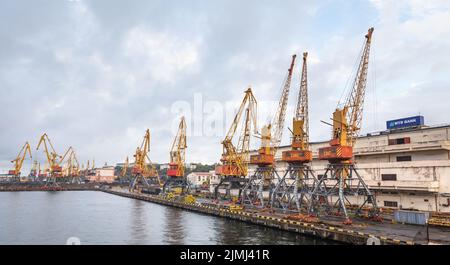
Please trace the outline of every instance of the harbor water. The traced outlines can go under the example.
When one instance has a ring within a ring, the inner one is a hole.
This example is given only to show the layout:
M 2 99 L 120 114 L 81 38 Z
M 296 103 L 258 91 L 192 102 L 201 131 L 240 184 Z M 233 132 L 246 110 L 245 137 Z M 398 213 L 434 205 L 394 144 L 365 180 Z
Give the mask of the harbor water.
M 191 212 L 184 210 L 117 196 L 97 191 L 66 191 L 64 192 L 0 192 L 0 244 L 65 244 L 75 238 L 82 244 L 234 244 L 301 244 L 317 245 L 332 244 L 334 243 L 298 234 L 208 215 Z

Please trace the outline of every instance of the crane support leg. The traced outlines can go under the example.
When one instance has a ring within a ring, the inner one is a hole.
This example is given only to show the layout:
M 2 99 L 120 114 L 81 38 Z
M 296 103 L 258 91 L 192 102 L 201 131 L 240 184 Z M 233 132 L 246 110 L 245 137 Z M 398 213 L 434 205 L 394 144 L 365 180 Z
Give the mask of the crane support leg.
M 270 203 L 272 208 L 280 209 L 284 212 L 301 212 L 302 210 L 307 211 L 308 207 L 310 204 L 312 193 L 317 183 L 317 179 L 309 166 L 303 165 L 289 164 L 287 169 L 275 187 L 272 194 Z
M 241 200 L 242 204 L 251 206 L 259 208 L 263 208 L 267 206 L 266 201 L 270 203 L 274 185 L 273 181 L 275 178 L 280 179 L 278 174 L 272 166 L 258 166 L 254 174 L 250 176 L 242 191 Z M 268 199 L 266 200 L 264 194 L 268 194 Z
M 379 221 L 379 210 L 374 196 L 362 178 L 353 164 L 345 164 L 331 164 L 327 167 L 324 175 L 318 182 L 312 193 L 309 213 L 317 215 L 324 210 L 329 214 L 341 216 L 343 214 L 345 218 L 344 224 L 351 224 L 349 210 L 356 216 L 363 216 L 366 210 L 367 216 L 375 220 Z M 328 203 L 336 199 L 335 203 L 332 205 Z M 363 202 L 358 203 L 362 196 Z M 353 199 L 352 203 L 349 198 Z
M 146 178 L 141 175 L 136 175 L 132 181 L 131 181 L 129 189 L 130 192 L 139 191 L 143 186 L 148 187 L 150 186 Z
M 230 176 L 222 176 L 220 181 L 218 185 L 215 187 L 214 191 L 214 195 L 215 199 L 219 199 L 220 198 L 226 200 L 231 200 L 233 196 L 232 191 L 238 189 L 238 193 L 237 198 L 241 198 L 242 190 L 245 185 L 246 180 L 242 177 Z M 225 189 L 225 194 L 220 193 L 220 189 Z

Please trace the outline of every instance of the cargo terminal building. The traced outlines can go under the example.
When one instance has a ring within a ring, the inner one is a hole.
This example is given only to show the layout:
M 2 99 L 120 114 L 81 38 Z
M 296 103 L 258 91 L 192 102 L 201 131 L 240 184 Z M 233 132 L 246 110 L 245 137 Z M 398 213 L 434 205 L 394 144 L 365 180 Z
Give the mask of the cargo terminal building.
M 450 212 L 450 125 L 440 126 L 425 126 L 423 116 L 417 116 L 387 122 L 387 130 L 368 134 L 357 139 L 354 148 L 354 153 L 357 170 L 371 190 L 375 193 L 379 207 L 398 209 L 411 209 L 425 211 Z M 323 175 L 328 161 L 322 161 L 318 159 L 318 148 L 329 146 L 327 141 L 322 142 L 315 142 L 310 144 L 313 155 L 311 166 L 319 179 Z M 288 165 L 284 162 L 280 161 L 282 152 L 290 149 L 290 146 L 283 146 L 278 149 L 275 158 L 277 162 L 277 171 L 282 172 Z M 357 203 L 363 198 L 349 197 L 351 203 Z M 250 166 L 250 175 L 254 171 L 254 167 Z M 255 154 L 256 150 L 250 153 Z

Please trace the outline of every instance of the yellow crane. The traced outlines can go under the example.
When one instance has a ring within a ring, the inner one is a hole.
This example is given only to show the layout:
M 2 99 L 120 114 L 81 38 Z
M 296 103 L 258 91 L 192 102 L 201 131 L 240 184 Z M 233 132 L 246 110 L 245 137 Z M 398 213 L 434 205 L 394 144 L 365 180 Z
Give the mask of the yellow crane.
M 142 142 L 140 146 L 136 148 L 136 151 L 134 155 L 135 161 L 133 166 L 131 172 L 134 178 L 130 184 L 130 191 L 141 190 L 142 186 L 150 186 L 149 179 L 161 186 L 157 172 L 148 155 L 150 150 L 150 133 L 149 129 L 147 129 Z
M 371 27 L 365 37 L 366 39 L 362 55 L 354 82 L 352 87 L 343 107 L 339 108 L 339 107 L 334 111 L 332 121 L 332 139 L 329 147 L 324 147 L 319 150 L 319 158 L 322 160 L 327 160 L 335 162 L 350 162 L 353 156 L 352 147 L 356 138 L 360 130 L 366 85 L 369 61 L 370 48 L 373 30 Z
M 221 159 L 222 164 L 216 167 L 216 174 L 220 176 L 220 182 L 215 188 L 215 197 L 217 198 L 219 194 L 219 189 L 224 185 L 226 191 L 225 198 L 231 198 L 231 188 L 239 188 L 239 197 L 244 180 L 248 173 L 250 138 L 252 130 L 251 129 L 253 126 L 253 133 L 258 135 L 257 122 L 257 101 L 250 87 L 245 92 L 244 97 L 229 129 L 223 141 L 222 140 L 223 151 Z M 236 145 L 232 142 L 240 126 L 240 130 L 239 137 Z
M 166 190 L 172 190 L 179 189 L 180 194 L 187 189 L 187 182 L 185 176 L 185 157 L 187 145 L 186 142 L 186 122 L 184 116 L 182 116 L 180 121 L 176 135 L 171 146 L 170 153 L 170 159 L 169 168 L 167 172 L 167 179 L 163 186 L 163 192 L 166 192 Z
M 283 132 L 285 117 L 288 101 L 291 83 L 296 57 L 295 53 L 291 60 L 290 66 L 288 70 L 287 75 L 283 83 L 281 95 L 276 113 L 271 123 L 264 126 L 261 131 L 261 147 L 258 151 L 258 154 L 250 156 L 250 164 L 255 165 L 256 167 L 255 173 L 250 177 L 243 190 L 241 200 L 245 204 L 261 207 L 265 207 L 264 203 L 263 192 L 272 188 L 273 184 L 273 179 L 279 174 L 274 170 L 275 162 L 275 155 L 281 142 Z
M 30 171 L 29 175 L 33 180 L 34 182 L 37 179 L 38 175 L 40 172 L 40 165 L 37 160 L 34 160 L 33 163 L 32 167 Z
M 84 173 L 86 177 L 88 175 L 90 168 L 90 162 L 88 159 L 86 163 L 86 168 Z
M 38 176 L 39 180 L 41 181 L 48 176 L 50 171 L 48 162 L 46 161 L 43 166 L 42 169 L 42 171 L 39 167 Z
M 330 198 L 334 197 L 338 198 L 332 208 L 327 209 L 329 212 L 337 209 L 337 214 L 342 214 L 346 217 L 344 223 L 349 225 L 352 223 L 345 205 L 349 202 L 347 195 L 352 194 L 358 194 L 365 198 L 356 210 L 355 214 L 361 214 L 363 209 L 366 205 L 371 204 L 371 209 L 369 215 L 375 219 L 380 221 L 379 213 L 375 198 L 364 181 L 359 174 L 355 167 L 353 160 L 353 146 L 360 130 L 368 70 L 370 49 L 374 28 L 369 28 L 368 32 L 365 36 L 365 41 L 355 78 L 349 94 L 343 107 L 339 107 L 334 111 L 332 121 L 332 137 L 328 147 L 319 148 L 319 159 L 328 161 L 329 163 L 323 178 L 319 181 L 314 194 L 315 198 L 326 197 Z M 316 199 L 310 211 L 318 211 L 318 204 Z M 327 188 L 326 182 L 331 182 L 331 188 Z M 322 191 L 318 190 L 322 186 Z
M 289 163 L 306 163 L 312 161 L 312 153 L 309 149 L 309 131 L 308 98 L 307 75 L 307 58 L 308 54 L 306 51 L 303 55 L 303 63 L 301 77 L 300 87 L 298 97 L 297 105 L 295 111 L 295 115 L 293 118 L 293 122 L 292 124 L 293 128 L 291 131 L 292 135 L 291 150 L 286 151 L 282 152 L 282 160 Z
M 65 161 L 66 157 L 68 158 L 68 162 L 69 161 L 73 151 L 73 147 L 71 145 L 66 151 L 63 156 L 61 156 L 58 163 L 61 164 Z
M 72 150 L 69 157 L 68 162 L 68 174 L 67 174 L 70 179 L 71 182 L 74 183 L 81 183 L 80 174 L 80 167 L 76 154 L 75 150 Z
M 62 167 L 60 166 L 60 162 L 61 161 L 57 160 L 63 158 L 59 155 L 58 155 L 53 146 L 47 134 L 45 132 L 41 137 L 37 147 L 36 150 L 38 150 L 42 143 L 44 147 L 44 152 L 46 156 L 48 165 L 49 165 L 49 171 L 50 177 L 52 182 L 56 183 L 56 178 L 61 176 L 62 171 Z
M 284 83 L 281 95 L 278 106 L 277 111 L 271 123 L 264 126 L 261 131 L 261 147 L 258 154 L 250 156 L 250 163 L 259 166 L 265 166 L 274 164 L 274 157 L 279 146 L 281 142 L 284 126 L 285 116 L 287 107 L 293 72 L 294 65 L 295 65 L 296 56 L 295 53 L 292 57 L 291 63 Z
M 28 152 L 30 159 L 32 158 L 30 146 L 28 142 L 26 142 L 22 147 L 19 152 L 16 158 L 10 162 L 14 163 L 14 168 L 13 170 L 9 170 L 8 174 L 17 177 L 20 181 L 20 176 L 23 163 Z
M 167 173 L 167 176 L 172 177 L 183 177 L 185 169 L 185 155 L 187 146 L 186 143 L 186 124 L 185 119 L 186 118 L 182 117 L 179 124 L 178 130 L 171 147 L 170 154 L 170 161 L 169 165 L 170 167 Z
M 67 156 L 66 165 L 64 169 L 65 176 L 71 178 L 78 177 L 79 171 L 79 164 L 78 160 L 76 156 L 76 153 L 73 147 L 69 147 L 68 149 L 60 160 L 60 164 L 62 164 Z
M 307 65 L 307 60 L 308 52 L 303 52 L 303 63 L 300 80 L 300 86 L 295 113 L 292 124 L 291 150 L 282 151 L 282 161 L 286 162 L 288 166 L 286 170 L 274 189 L 271 198 L 271 206 L 274 208 L 280 208 L 286 211 L 295 209 L 299 212 L 305 206 L 309 205 L 311 191 L 314 189 L 317 180 L 308 163 L 312 161 L 312 153 L 309 147 L 309 119 Z

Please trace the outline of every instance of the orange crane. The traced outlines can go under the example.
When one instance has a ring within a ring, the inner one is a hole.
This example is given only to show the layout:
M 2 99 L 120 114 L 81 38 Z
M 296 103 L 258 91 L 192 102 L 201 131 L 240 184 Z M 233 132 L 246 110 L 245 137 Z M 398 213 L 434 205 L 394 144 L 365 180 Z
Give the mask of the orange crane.
M 30 146 L 28 142 L 26 142 L 20 150 L 17 156 L 14 160 L 11 161 L 11 163 L 14 163 L 14 168 L 13 170 L 9 170 L 8 174 L 13 176 L 17 178 L 20 182 L 20 176 L 23 163 L 28 152 L 30 159 L 32 158 Z
M 283 131 L 285 118 L 294 66 L 295 64 L 296 55 L 294 54 L 292 57 L 291 63 L 287 73 L 286 79 L 284 80 L 277 111 L 272 122 L 262 128 L 261 133 L 261 147 L 258 151 L 258 154 L 250 156 L 250 164 L 255 165 L 256 167 L 255 173 L 249 178 L 243 190 L 241 198 L 242 203 L 260 207 L 264 207 L 264 201 L 263 192 L 269 192 L 269 201 L 271 200 L 270 197 L 273 187 L 273 180 L 275 177 L 279 178 L 278 174 L 275 170 L 275 155 L 281 142 Z
M 352 223 L 346 207 L 350 202 L 347 196 L 352 195 L 364 196 L 364 201 L 360 204 L 356 210 L 356 214 L 361 214 L 363 209 L 366 205 L 371 204 L 370 210 L 368 214 L 375 219 L 379 221 L 379 211 L 374 196 L 356 169 L 353 159 L 353 146 L 360 130 L 368 70 L 370 49 L 374 28 L 370 28 L 365 36 L 365 42 L 354 82 L 352 87 L 343 107 L 339 107 L 334 111 L 332 121 L 332 137 L 328 147 L 319 148 L 319 159 L 328 161 L 329 162 L 324 175 L 317 184 L 314 193 L 314 198 L 310 212 L 318 214 L 319 198 L 323 197 L 334 198 L 338 198 L 332 207 L 326 207 L 329 213 L 337 209 L 336 215 L 344 214 L 345 218 L 344 224 L 350 225 Z M 331 182 L 331 186 L 326 184 Z
M 276 208 L 280 208 L 286 211 L 295 209 L 299 212 L 304 205 L 309 205 L 310 195 L 315 186 L 317 180 L 313 172 L 308 164 L 312 161 L 312 153 L 309 147 L 309 120 L 307 68 L 307 60 L 308 52 L 303 52 L 303 63 L 300 81 L 300 86 L 297 103 L 293 120 L 292 127 L 291 150 L 283 151 L 281 160 L 288 164 L 287 170 L 278 182 L 272 193 L 271 200 L 271 207 Z
M 58 155 L 53 146 L 47 134 L 45 132 L 41 137 L 37 147 L 36 150 L 38 150 L 42 143 L 44 147 L 44 153 L 46 154 L 47 162 L 49 166 L 49 170 L 47 178 L 46 186 L 50 185 L 51 186 L 58 186 L 57 182 L 57 178 L 61 177 L 62 173 L 62 168 L 60 165 L 60 161 L 58 161 L 58 158 L 63 158 L 59 155 Z
M 172 144 L 170 152 L 170 159 L 169 168 L 167 172 L 167 179 L 164 184 L 163 188 L 163 192 L 170 191 L 176 188 L 181 188 L 181 192 L 187 191 L 188 187 L 185 175 L 185 155 L 187 146 L 186 141 L 186 122 L 184 116 L 183 116 L 180 121 L 177 133 Z
M 133 166 L 131 172 L 134 177 L 130 184 L 130 191 L 136 191 L 136 190 L 140 192 L 143 186 L 148 187 L 152 184 L 156 184 L 161 185 L 158 174 L 148 155 L 150 148 L 150 133 L 149 129 L 147 129 L 142 142 L 140 146 L 136 148 L 136 151 L 134 155 L 135 161 Z
M 225 199 L 231 199 L 231 189 L 238 188 L 240 197 L 242 188 L 248 171 L 249 154 L 251 127 L 253 127 L 254 134 L 258 134 L 257 127 L 257 102 L 250 87 L 245 91 L 245 95 L 237 112 L 232 124 L 227 133 L 225 138 L 222 142 L 223 148 L 223 152 L 221 160 L 222 165 L 216 167 L 216 174 L 220 176 L 220 182 L 215 188 L 215 197 L 217 198 L 219 194 L 219 189 L 223 186 L 225 186 Z M 239 126 L 240 128 L 239 138 L 236 145 L 232 142 Z M 244 114 L 243 123 L 241 119 Z

